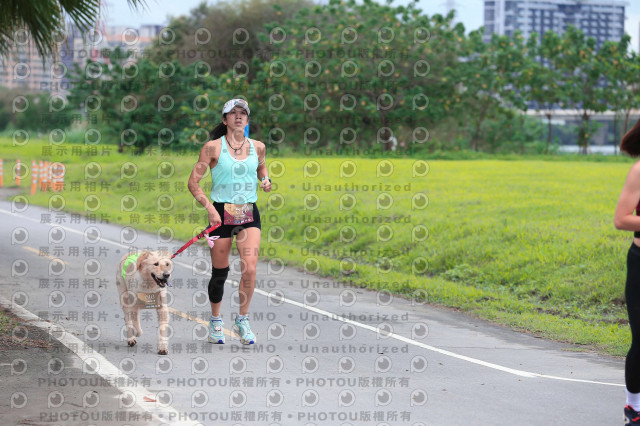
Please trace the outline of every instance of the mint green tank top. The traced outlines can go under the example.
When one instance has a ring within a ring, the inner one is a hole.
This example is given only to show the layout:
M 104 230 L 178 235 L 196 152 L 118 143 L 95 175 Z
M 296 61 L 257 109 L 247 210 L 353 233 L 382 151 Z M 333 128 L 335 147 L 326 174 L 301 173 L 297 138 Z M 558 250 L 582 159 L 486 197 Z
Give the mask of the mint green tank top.
M 253 142 L 249 138 L 250 149 L 249 156 L 243 160 L 237 160 L 233 158 L 229 152 L 226 140 L 222 135 L 222 144 L 221 151 L 216 166 L 211 169 L 212 185 L 210 198 L 215 202 L 240 204 L 247 203 L 255 203 L 257 200 L 257 194 L 258 182 L 257 175 L 258 159 Z

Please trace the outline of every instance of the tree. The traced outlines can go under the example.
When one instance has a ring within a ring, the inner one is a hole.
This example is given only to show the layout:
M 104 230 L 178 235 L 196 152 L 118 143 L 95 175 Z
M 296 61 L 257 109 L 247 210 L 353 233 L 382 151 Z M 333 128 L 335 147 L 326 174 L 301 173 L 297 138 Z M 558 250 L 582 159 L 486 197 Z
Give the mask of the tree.
M 621 117 L 629 111 L 638 105 L 637 97 L 634 93 L 632 86 L 636 83 L 636 79 L 632 73 L 633 63 L 628 52 L 630 38 L 626 33 L 619 42 L 612 42 L 608 41 L 604 43 L 599 52 L 602 58 L 607 89 L 605 93 L 608 106 L 608 108 L 614 112 L 614 120 L 613 124 L 614 130 L 614 149 L 616 149 L 619 138 L 618 130 Z
M 261 134 L 261 123 L 265 120 L 261 118 L 269 112 L 257 106 L 252 97 L 256 92 L 260 83 L 254 80 L 251 84 L 247 77 L 234 78 L 232 71 L 219 75 L 203 75 L 195 83 L 194 88 L 197 88 L 197 95 L 190 101 L 182 103 L 181 112 L 189 119 L 183 129 L 183 138 L 190 146 L 199 147 L 208 141 L 210 132 L 222 121 L 222 107 L 229 99 L 248 96 L 251 112 L 249 127 L 253 138 L 263 139 L 265 136 L 255 136 Z
M 303 9 L 283 23 L 271 22 L 258 35 L 262 43 L 272 45 L 272 59 L 265 62 L 254 56 L 250 64 L 251 72 L 256 69 L 254 79 L 246 75 L 238 76 L 232 71 L 206 78 L 210 87 L 202 92 L 208 96 L 213 106 L 233 97 L 247 95 L 252 106 L 251 132 L 260 131 L 260 139 L 292 148 L 323 148 L 336 149 L 352 147 L 370 148 L 380 141 L 383 149 L 390 149 L 390 135 L 398 135 L 399 147 L 427 140 L 429 125 L 446 116 L 445 101 L 449 103 L 454 91 L 454 82 L 445 78 L 444 70 L 455 66 L 459 42 L 465 34 L 462 24 L 451 29 L 452 16 L 427 18 L 416 8 L 383 6 L 369 0 L 357 5 L 355 1 L 341 2 L 333 0 L 328 4 Z M 186 104 L 184 110 L 190 110 L 196 127 L 189 130 L 194 138 L 219 121 L 219 113 L 214 112 L 214 121 L 210 112 L 198 111 Z
M 89 61 L 83 70 L 76 66 L 73 79 L 73 87 L 69 97 L 70 103 L 96 117 L 96 128 L 105 139 L 118 141 L 119 152 L 122 152 L 125 146 L 131 146 L 135 153 L 140 154 L 148 147 L 154 144 L 161 146 L 176 146 L 181 132 L 190 122 L 182 107 L 184 103 L 193 101 L 197 97 L 198 81 L 193 79 L 194 66 L 184 67 L 176 61 L 155 64 L 146 59 L 135 62 L 129 60 L 130 55 L 117 48 L 109 53 L 110 63 Z
M 566 93 L 565 106 L 579 111 L 580 124 L 578 130 L 578 144 L 581 148 L 582 153 L 586 154 L 588 151 L 590 134 L 595 130 L 595 125 L 589 120 L 594 113 L 601 112 L 607 109 L 604 77 L 605 69 L 606 53 L 597 53 L 595 39 L 591 37 L 585 38 L 583 32 L 570 25 L 563 35 L 560 43 L 559 58 L 558 63 L 564 79 L 563 92 Z
M 490 43 L 483 43 L 483 29 L 471 31 L 466 48 L 466 59 L 462 61 L 457 71 L 457 79 L 462 86 L 462 101 L 458 109 L 463 108 L 472 124 L 472 139 L 471 146 L 473 150 L 478 151 L 480 141 L 482 137 L 482 127 L 487 119 L 505 113 L 509 109 L 514 107 L 524 109 L 526 105 L 519 90 L 521 69 L 526 68 L 524 52 L 524 39 L 520 33 L 516 33 L 513 38 L 494 34 Z
M 212 74 L 217 75 L 234 70 L 236 76 L 247 74 L 250 80 L 254 77 L 256 68 L 250 67 L 253 57 L 264 60 L 269 57 L 274 45 L 268 42 L 261 42 L 256 34 L 264 30 L 264 25 L 269 22 L 279 25 L 302 8 L 313 6 L 309 0 L 236 0 L 219 2 L 209 5 L 204 2 L 192 10 L 189 15 L 172 18 L 167 28 L 148 50 L 148 57 L 155 63 L 178 60 L 184 66 L 200 62 L 207 63 Z
M 20 91 L 15 89 L 11 90 L 0 86 L 0 130 L 6 129 L 10 124 L 15 116 L 15 112 L 12 110 L 12 106 L 15 111 L 15 107 L 12 104 L 14 103 L 16 98 L 20 95 Z
M 529 45 L 525 43 L 524 36 L 517 30 L 510 40 L 504 38 L 496 43 L 496 49 L 498 53 L 496 57 L 496 65 L 498 70 L 504 74 L 504 80 L 506 85 L 499 94 L 501 98 L 503 107 L 506 107 L 505 114 L 507 120 L 511 114 L 518 114 L 519 129 L 513 131 L 514 136 L 527 133 L 525 128 L 526 114 L 530 100 L 530 93 L 525 84 L 527 70 L 531 68 L 533 64 L 528 53 Z M 520 149 L 524 150 L 524 144 L 522 144 Z
M 524 82 L 529 92 L 529 96 L 538 111 L 543 111 L 547 120 L 548 129 L 547 134 L 546 150 L 548 154 L 552 140 L 552 119 L 554 111 L 564 100 L 562 72 L 559 68 L 559 56 L 561 48 L 559 34 L 548 30 L 542 37 L 538 45 L 538 34 L 533 33 L 528 42 L 528 49 L 531 66 L 524 74 Z
M 43 58 L 56 53 L 55 47 L 58 34 L 65 34 L 65 24 L 67 16 L 81 31 L 86 31 L 92 28 L 98 19 L 101 6 L 101 0 L 49 0 L 45 1 L 31 0 L 8 0 L 0 3 L 0 56 L 6 56 L 14 45 L 17 36 L 17 32 L 23 30 L 29 33 L 38 51 Z M 145 0 L 127 0 L 131 8 L 136 8 L 145 5 Z
M 68 128 L 72 122 L 72 108 L 68 106 L 62 97 L 41 92 L 28 93 L 18 88 L 10 89 L 0 86 L 0 130 L 6 129 L 27 132 L 31 131 L 42 132 L 52 129 Z
M 640 107 L 640 84 L 637 80 L 633 80 L 628 83 L 627 90 L 631 96 L 627 105 L 624 111 L 624 122 L 622 134 L 625 134 L 629 129 L 629 121 L 631 110 Z M 639 75 L 640 71 L 640 57 L 635 51 L 631 51 L 629 55 L 625 59 L 623 65 L 629 72 L 629 76 Z
M 266 116 L 265 127 L 286 135 L 287 144 L 295 147 L 340 149 L 349 147 L 370 148 L 378 141 L 382 149 L 391 149 L 391 136 L 397 135 L 401 146 L 427 140 L 429 125 L 447 115 L 445 104 L 451 102 L 454 92 L 454 82 L 446 79 L 444 70 L 453 67 L 458 58 L 459 41 L 464 35 L 464 28 L 461 24 L 451 28 L 453 15 L 426 17 L 414 5 L 393 7 L 366 0 L 360 4 L 352 0 L 344 2 L 333 0 L 326 4 L 303 10 L 281 25 L 269 24 L 261 37 L 266 41 L 274 37 L 278 40 L 273 59 L 261 66 L 256 78 L 256 100 L 263 111 L 275 111 Z

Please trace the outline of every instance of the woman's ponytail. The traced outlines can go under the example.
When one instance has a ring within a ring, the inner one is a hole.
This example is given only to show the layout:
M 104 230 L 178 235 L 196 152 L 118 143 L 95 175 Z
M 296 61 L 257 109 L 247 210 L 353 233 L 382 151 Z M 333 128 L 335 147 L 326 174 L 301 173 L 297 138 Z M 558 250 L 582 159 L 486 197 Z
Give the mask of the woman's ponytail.
M 215 140 L 222 137 L 222 136 L 226 135 L 227 131 L 227 126 L 222 122 L 221 121 L 210 133 L 210 140 Z
M 632 157 L 636 157 L 640 156 L 640 119 L 623 137 L 620 144 L 620 151 L 624 152 Z

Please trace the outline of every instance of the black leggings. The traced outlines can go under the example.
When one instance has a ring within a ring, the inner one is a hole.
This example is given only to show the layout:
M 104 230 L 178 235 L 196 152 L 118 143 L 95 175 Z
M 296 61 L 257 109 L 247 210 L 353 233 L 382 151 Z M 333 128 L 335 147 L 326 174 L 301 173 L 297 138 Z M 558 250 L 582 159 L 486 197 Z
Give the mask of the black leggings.
M 627 390 L 632 393 L 640 393 L 640 247 L 632 244 L 627 257 L 627 276 L 625 288 L 625 295 L 629 321 L 632 335 L 632 342 L 625 361 L 625 380 Z

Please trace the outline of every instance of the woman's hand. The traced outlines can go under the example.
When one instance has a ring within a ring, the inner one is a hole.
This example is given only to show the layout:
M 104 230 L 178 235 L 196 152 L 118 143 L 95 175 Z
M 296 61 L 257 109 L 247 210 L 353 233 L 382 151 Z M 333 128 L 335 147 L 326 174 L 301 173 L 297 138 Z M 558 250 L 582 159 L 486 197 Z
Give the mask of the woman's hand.
M 211 206 L 207 209 L 208 211 L 208 217 L 210 225 L 214 226 L 220 224 L 222 221 L 220 216 L 217 211 L 213 206 L 214 205 L 209 205 Z
M 265 178 L 261 183 L 260 186 L 263 190 L 265 192 L 270 192 L 271 190 L 271 182 L 269 178 Z

